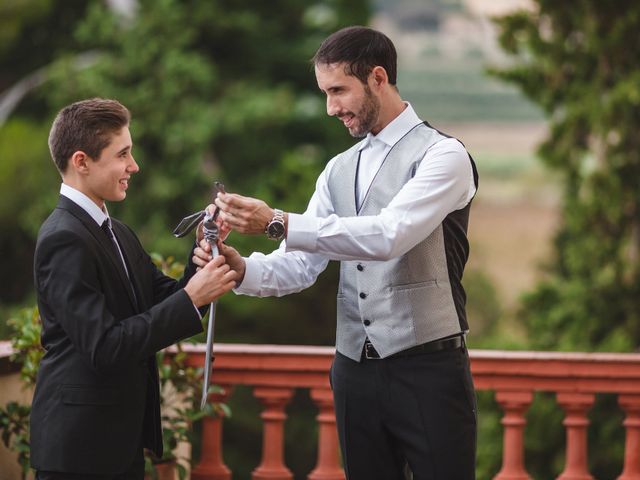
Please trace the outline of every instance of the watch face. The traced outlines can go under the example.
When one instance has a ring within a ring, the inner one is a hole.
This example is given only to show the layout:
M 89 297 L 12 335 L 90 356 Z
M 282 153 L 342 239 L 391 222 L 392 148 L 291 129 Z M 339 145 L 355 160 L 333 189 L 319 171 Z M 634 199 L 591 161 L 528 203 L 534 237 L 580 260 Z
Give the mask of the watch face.
M 283 223 L 274 221 L 269 224 L 267 233 L 269 238 L 274 239 L 279 239 L 283 237 L 285 232 L 285 227 Z

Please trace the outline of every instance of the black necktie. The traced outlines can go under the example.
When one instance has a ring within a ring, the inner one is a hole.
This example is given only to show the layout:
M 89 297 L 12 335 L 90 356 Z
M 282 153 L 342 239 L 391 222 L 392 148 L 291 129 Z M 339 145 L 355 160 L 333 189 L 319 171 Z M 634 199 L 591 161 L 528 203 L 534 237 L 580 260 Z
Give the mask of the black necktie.
M 137 301 L 135 290 L 131 281 L 130 273 L 129 272 L 123 255 L 119 245 L 115 236 L 112 230 L 109 217 L 108 219 L 107 217 L 101 226 L 102 229 L 110 240 L 111 240 L 114 251 L 121 262 L 129 280 L 134 297 Z
M 112 230 L 109 219 L 106 219 L 101 226 L 103 230 L 107 236 L 112 242 L 113 247 L 117 257 L 120 259 L 128 277 L 129 273 L 123 256 L 116 238 Z

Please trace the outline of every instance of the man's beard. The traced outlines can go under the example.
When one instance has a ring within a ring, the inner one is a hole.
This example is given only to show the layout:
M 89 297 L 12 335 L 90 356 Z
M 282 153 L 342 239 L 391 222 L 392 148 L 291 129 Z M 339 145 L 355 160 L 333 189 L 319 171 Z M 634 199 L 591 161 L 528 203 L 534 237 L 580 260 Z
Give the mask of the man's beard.
M 380 109 L 380 103 L 377 97 L 374 96 L 368 85 L 364 85 L 365 97 L 362 106 L 357 114 L 355 114 L 358 121 L 354 127 L 349 129 L 349 134 L 355 138 L 361 138 L 366 136 L 373 128 L 378 120 Z

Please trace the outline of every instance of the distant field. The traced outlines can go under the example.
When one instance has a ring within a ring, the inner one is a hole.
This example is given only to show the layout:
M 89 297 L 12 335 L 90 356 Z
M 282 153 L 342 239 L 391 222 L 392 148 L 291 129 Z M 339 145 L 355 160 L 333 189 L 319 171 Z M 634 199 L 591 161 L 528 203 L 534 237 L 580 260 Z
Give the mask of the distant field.
M 410 101 L 420 116 L 437 128 L 460 139 L 466 146 L 476 161 L 480 175 L 480 188 L 473 205 L 469 234 L 472 250 L 469 267 L 483 270 L 494 284 L 502 304 L 510 311 L 517 306 L 519 296 L 532 287 L 540 276 L 539 264 L 549 258 L 552 237 L 558 225 L 559 184 L 535 156 L 536 147 L 546 135 L 546 125 L 541 111 L 524 97 L 515 87 L 485 74 L 486 64 L 480 59 L 472 58 L 454 61 L 433 55 L 410 67 L 400 67 L 398 85 L 403 98 Z
M 557 227 L 559 220 L 558 209 L 548 205 L 538 204 L 528 201 L 508 203 L 496 203 L 484 201 L 481 190 L 472 208 L 469 232 L 471 251 L 469 268 L 480 268 L 487 274 L 494 285 L 503 306 L 510 310 L 516 307 L 520 295 L 524 292 L 530 290 L 541 277 L 540 265 L 548 259 L 551 252 L 551 238 Z
M 560 220 L 558 210 L 560 191 L 558 180 L 544 168 L 534 153 L 536 145 L 542 140 L 546 131 L 544 123 L 480 123 L 467 122 L 463 123 L 443 123 L 438 127 L 462 140 L 474 157 L 480 174 L 480 187 L 472 208 L 469 233 L 472 250 L 469 267 L 482 269 L 489 277 L 496 288 L 503 306 L 510 310 L 516 306 L 518 298 L 523 292 L 530 289 L 540 277 L 540 264 L 549 258 L 551 250 L 551 240 Z
M 475 59 L 452 61 L 430 56 L 419 66 L 401 68 L 398 77 L 398 86 L 403 97 L 411 102 L 418 113 L 431 122 L 453 121 L 458 122 L 472 121 L 525 122 L 540 122 L 543 118 L 541 112 L 536 106 L 523 97 L 516 88 L 484 73 L 486 66 L 482 61 Z

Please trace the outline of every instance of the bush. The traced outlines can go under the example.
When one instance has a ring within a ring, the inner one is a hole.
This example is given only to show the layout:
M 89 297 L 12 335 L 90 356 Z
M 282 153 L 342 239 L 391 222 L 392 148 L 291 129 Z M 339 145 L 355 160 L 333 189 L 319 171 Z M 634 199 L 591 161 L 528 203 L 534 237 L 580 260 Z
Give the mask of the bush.
M 12 346 L 14 350 L 10 360 L 21 364 L 20 374 L 25 388 L 34 387 L 39 364 L 44 352 L 40 344 L 41 321 L 37 307 L 23 308 L 16 317 L 9 319 L 8 324 L 14 331 Z M 22 478 L 24 479 L 29 471 L 30 465 L 29 418 L 31 409 L 30 405 L 10 402 L 4 407 L 0 407 L 0 429 L 2 441 L 7 448 L 18 453 L 18 461 L 22 469 Z

